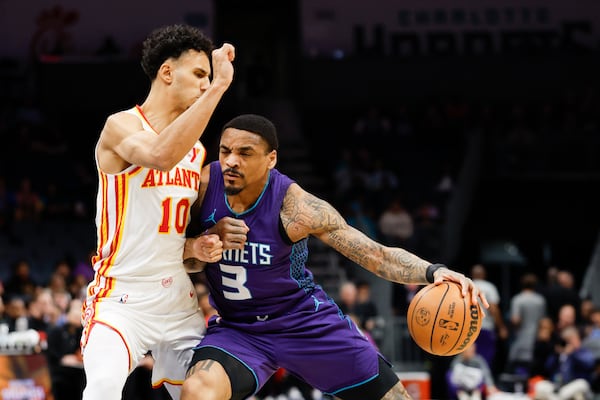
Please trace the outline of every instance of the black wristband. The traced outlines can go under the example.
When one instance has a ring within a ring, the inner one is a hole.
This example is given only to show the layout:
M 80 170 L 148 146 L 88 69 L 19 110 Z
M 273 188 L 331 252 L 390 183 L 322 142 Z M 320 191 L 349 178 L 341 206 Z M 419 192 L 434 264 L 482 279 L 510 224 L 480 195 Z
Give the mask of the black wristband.
M 443 267 L 447 267 L 443 264 L 432 264 L 427 267 L 426 272 L 426 278 L 427 282 L 432 283 L 434 282 L 434 273 L 439 269 Z

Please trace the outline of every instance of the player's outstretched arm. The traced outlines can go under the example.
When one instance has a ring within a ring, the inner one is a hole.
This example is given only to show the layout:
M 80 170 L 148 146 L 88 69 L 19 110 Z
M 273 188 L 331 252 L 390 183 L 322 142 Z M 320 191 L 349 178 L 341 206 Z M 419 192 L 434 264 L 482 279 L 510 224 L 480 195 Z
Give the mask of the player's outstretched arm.
M 378 276 L 387 280 L 399 283 L 405 283 L 426 284 L 432 282 L 440 283 L 445 280 L 457 281 L 463 287 L 463 295 L 471 294 L 474 304 L 482 295 L 471 280 L 463 275 L 440 264 L 433 264 L 402 248 L 385 246 L 375 241 L 357 229 L 349 225 L 337 210 L 327 202 L 303 190 L 295 184 L 288 189 L 281 212 L 282 221 L 290 239 L 295 241 L 311 235 L 316 237 L 349 259 Z M 482 300 L 487 304 L 483 296 Z

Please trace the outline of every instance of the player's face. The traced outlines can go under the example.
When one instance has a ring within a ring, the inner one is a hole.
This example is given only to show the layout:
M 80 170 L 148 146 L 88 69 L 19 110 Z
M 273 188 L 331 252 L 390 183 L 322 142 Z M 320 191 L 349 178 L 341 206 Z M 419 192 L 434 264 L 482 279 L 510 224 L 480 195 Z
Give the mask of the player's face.
M 172 86 L 176 95 L 179 105 L 184 109 L 188 108 L 206 91 L 210 84 L 210 79 L 211 67 L 209 59 L 206 53 L 193 50 L 189 50 L 181 55 L 178 59 L 172 61 Z
M 227 128 L 223 133 L 221 137 L 219 152 L 219 159 L 224 178 L 225 190 L 228 195 L 234 195 L 239 193 L 244 190 L 248 189 L 259 194 L 262 190 L 269 176 L 268 171 L 276 165 L 276 150 L 268 152 L 268 146 L 262 137 L 254 133 L 233 128 Z

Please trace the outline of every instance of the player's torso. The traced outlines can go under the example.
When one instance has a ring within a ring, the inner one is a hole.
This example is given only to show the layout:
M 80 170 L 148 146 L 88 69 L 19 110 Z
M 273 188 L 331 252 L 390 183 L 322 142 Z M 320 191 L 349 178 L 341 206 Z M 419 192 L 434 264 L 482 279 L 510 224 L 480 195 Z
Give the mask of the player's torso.
M 160 279 L 168 274 L 168 268 L 182 268 L 183 247 L 185 242 L 185 230 L 189 221 L 190 208 L 197 197 L 201 169 L 206 153 L 204 148 L 199 141 L 194 147 L 172 170 L 165 172 L 137 166 L 131 166 L 121 173 L 113 175 L 99 171 L 96 223 L 98 230 L 98 255 L 95 260 L 94 268 L 98 274 L 109 277 L 131 279 L 135 281 Z
M 211 290 L 212 300 L 222 316 L 231 319 L 252 319 L 260 315 L 276 315 L 302 299 L 315 288 L 311 273 L 305 269 L 305 263 L 308 255 L 306 239 L 291 245 L 283 238 L 279 221 L 279 215 L 283 197 L 290 183 L 289 179 L 276 171 L 272 171 L 268 186 L 254 206 L 242 214 L 233 213 L 227 204 L 223 189 L 223 180 L 218 164 L 212 166 L 209 187 L 205 196 L 199 217 L 204 229 L 212 226 L 220 219 L 227 216 L 243 219 L 249 228 L 246 245 L 243 250 L 226 250 L 220 262 L 208 265 L 205 269 Z

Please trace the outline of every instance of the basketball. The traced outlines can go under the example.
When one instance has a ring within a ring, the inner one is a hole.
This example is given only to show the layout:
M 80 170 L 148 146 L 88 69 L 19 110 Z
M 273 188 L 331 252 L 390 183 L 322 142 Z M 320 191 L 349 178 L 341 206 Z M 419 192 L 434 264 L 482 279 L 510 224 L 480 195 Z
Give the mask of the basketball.
M 457 355 L 474 343 L 480 332 L 481 327 L 482 313 L 479 304 L 473 306 L 470 301 L 470 296 L 462 297 L 460 284 L 453 282 L 447 281 L 438 285 L 430 284 L 419 290 L 410 302 L 407 312 L 407 321 L 408 329 L 412 338 L 419 347 L 431 354 L 441 356 Z

